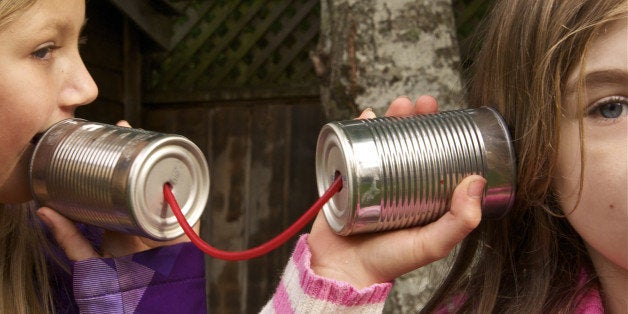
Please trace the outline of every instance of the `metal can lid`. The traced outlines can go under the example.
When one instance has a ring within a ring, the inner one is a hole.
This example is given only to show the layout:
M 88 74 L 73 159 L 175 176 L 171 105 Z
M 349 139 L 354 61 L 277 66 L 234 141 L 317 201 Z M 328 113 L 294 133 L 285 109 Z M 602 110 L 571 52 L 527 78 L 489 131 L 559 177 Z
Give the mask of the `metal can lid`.
M 336 125 L 341 122 L 332 122 L 327 124 L 322 128 L 318 138 L 316 153 L 316 168 L 317 186 L 319 195 L 322 195 L 331 185 L 337 175 L 341 175 L 343 182 L 343 189 L 336 193 L 329 202 L 324 205 L 323 210 L 329 225 L 337 234 L 347 234 L 351 233 L 352 221 L 354 218 L 355 195 L 350 194 L 353 189 L 354 167 L 348 164 L 356 159 L 352 156 L 353 150 L 342 128 Z
M 163 195 L 163 185 L 169 182 L 172 186 L 172 191 L 183 213 L 190 225 L 194 225 L 201 217 L 208 199 L 210 181 L 207 163 L 200 149 L 185 137 L 174 135 L 168 135 L 152 142 L 139 153 L 138 158 L 142 163 L 134 164 L 129 174 L 128 194 L 135 196 L 129 199 L 132 213 L 139 228 L 148 236 L 157 240 L 168 240 L 173 239 L 183 234 L 183 230 L 179 225 L 169 206 L 165 201 Z
M 481 107 L 479 108 L 466 110 L 479 129 L 482 136 L 485 165 L 486 170 L 484 175 L 487 180 L 486 190 L 482 203 L 482 211 L 483 217 L 491 219 L 498 219 L 504 217 L 510 210 L 514 203 L 516 188 L 516 158 L 512 141 L 508 128 L 503 118 L 494 108 L 488 107 Z

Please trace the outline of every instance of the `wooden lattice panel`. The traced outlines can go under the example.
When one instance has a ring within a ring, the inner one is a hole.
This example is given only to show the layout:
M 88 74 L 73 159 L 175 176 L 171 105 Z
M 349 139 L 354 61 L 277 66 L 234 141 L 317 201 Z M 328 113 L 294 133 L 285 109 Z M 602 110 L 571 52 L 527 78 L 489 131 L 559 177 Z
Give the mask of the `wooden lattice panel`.
M 282 95 L 290 95 L 317 94 L 317 81 L 309 57 L 309 52 L 314 49 L 318 39 L 320 16 L 319 0 L 278 0 L 272 1 L 254 0 L 226 1 L 212 1 L 208 9 L 206 1 L 197 1 L 204 12 L 196 23 L 173 49 L 165 55 L 161 55 L 152 62 L 148 89 L 152 92 L 151 100 L 168 99 L 175 102 L 177 97 L 189 98 L 191 93 L 195 93 L 205 100 L 256 97 L 273 97 L 273 90 Z

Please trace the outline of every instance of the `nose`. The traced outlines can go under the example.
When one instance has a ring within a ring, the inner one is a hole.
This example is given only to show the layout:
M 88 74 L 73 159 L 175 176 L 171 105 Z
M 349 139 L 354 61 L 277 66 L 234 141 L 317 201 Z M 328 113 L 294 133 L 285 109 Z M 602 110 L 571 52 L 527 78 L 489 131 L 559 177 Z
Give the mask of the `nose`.
M 76 107 L 88 104 L 95 100 L 98 94 L 98 87 L 89 73 L 82 59 L 77 51 L 68 61 L 67 66 L 62 70 L 63 80 L 62 86 L 59 97 L 59 106 L 66 110 L 73 111 Z

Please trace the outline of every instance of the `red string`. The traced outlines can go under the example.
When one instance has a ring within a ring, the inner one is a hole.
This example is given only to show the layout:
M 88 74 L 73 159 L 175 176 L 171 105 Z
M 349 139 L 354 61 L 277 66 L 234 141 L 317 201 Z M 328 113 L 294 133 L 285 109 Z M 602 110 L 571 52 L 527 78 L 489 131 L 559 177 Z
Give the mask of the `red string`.
M 341 176 L 337 176 L 330 187 L 295 223 L 274 238 L 267 242 L 256 247 L 242 251 L 229 252 L 218 249 L 210 245 L 199 237 L 186 220 L 171 190 L 170 184 L 166 183 L 163 187 L 163 191 L 166 202 L 169 204 L 177 220 L 192 243 L 205 253 L 216 258 L 229 261 L 236 261 L 252 259 L 263 255 L 275 249 L 283 244 L 309 223 L 314 218 L 325 203 L 336 193 L 342 189 L 342 181 Z

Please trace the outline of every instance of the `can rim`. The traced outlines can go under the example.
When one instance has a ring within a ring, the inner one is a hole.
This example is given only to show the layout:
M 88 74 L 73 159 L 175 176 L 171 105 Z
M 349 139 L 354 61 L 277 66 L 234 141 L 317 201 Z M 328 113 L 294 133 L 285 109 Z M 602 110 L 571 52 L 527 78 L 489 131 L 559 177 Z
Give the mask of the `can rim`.
M 508 127 L 503 117 L 495 108 L 487 106 L 483 106 L 475 109 L 470 109 L 472 118 L 478 127 L 482 136 L 483 144 L 483 149 L 487 154 L 485 158 L 486 179 L 488 180 L 482 203 L 482 209 L 483 217 L 491 219 L 500 219 L 507 215 L 514 204 L 516 192 L 516 157 L 512 140 Z M 482 114 L 487 113 L 492 116 L 494 123 L 482 123 Z M 489 138 L 492 134 L 495 137 Z
M 350 143 L 347 140 L 346 135 L 342 129 L 336 124 L 339 122 L 331 122 L 323 126 L 319 135 L 317 143 L 316 156 L 316 169 L 317 185 L 319 196 L 324 194 L 334 180 L 337 173 L 342 176 L 343 184 L 343 189 L 338 192 L 323 206 L 323 212 L 330 227 L 338 234 L 350 234 L 352 225 L 351 221 L 355 219 L 354 210 L 348 206 L 357 202 L 350 199 L 357 197 L 354 195 L 350 195 L 349 192 L 354 190 L 355 183 L 352 178 L 354 178 L 353 167 L 349 163 L 354 160 Z M 339 158 L 328 158 L 330 154 L 339 153 Z M 333 149 L 336 147 L 342 147 L 339 149 Z
M 131 210 L 138 228 L 146 235 L 157 240 L 169 240 L 180 236 L 184 233 L 163 196 L 163 184 L 170 183 L 174 194 L 186 219 L 190 225 L 194 225 L 200 218 L 205 208 L 208 198 L 210 181 L 208 167 L 203 154 L 198 147 L 185 137 L 177 135 L 170 135 L 152 142 L 139 153 L 137 159 L 144 158 L 145 163 L 134 165 L 129 172 L 128 193 L 137 194 L 129 206 L 140 210 Z M 168 168 L 169 173 L 158 173 L 164 170 L 159 168 Z M 177 170 L 186 173 L 176 174 Z M 181 165 L 185 169 L 176 169 Z M 161 200 L 155 203 L 154 199 Z

